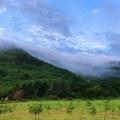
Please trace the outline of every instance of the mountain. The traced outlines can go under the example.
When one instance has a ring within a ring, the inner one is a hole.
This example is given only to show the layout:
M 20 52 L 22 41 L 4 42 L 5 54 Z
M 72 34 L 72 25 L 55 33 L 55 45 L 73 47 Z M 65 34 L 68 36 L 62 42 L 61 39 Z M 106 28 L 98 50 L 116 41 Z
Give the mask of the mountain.
M 10 90 L 14 88 L 16 84 L 20 85 L 32 83 L 37 82 L 35 81 L 47 82 L 50 84 L 52 84 L 58 81 L 67 81 L 67 82 L 83 80 L 80 76 L 78 76 L 71 72 L 67 70 L 53 66 L 54 65 L 45 62 L 34 57 L 25 51 L 24 51 L 20 49 L 9 49 L 7 50 L 1 50 L 0 53 L 0 94 L 5 94 L 9 92 Z
M 115 97 L 119 97 L 120 95 L 120 77 L 114 77 L 118 75 L 119 75 L 120 69 L 120 63 L 117 62 L 107 63 L 101 67 L 101 69 L 95 67 L 94 70 L 99 69 L 99 74 L 101 74 L 103 70 L 102 71 L 102 67 L 106 71 L 106 75 L 100 77 L 92 76 L 86 76 L 84 75 L 80 76 L 73 73 L 65 69 L 60 68 L 48 63 L 38 59 L 32 56 L 32 55 L 25 51 L 20 49 L 9 49 L 5 50 L 1 50 L 0 53 L 0 98 L 3 97 L 3 98 L 8 97 L 11 99 L 20 99 L 22 98 L 27 99 L 42 98 L 40 97 L 46 98 L 50 98 L 51 95 L 53 99 L 57 97 L 60 98 L 102 98 Z M 107 71 L 109 68 L 110 72 Z

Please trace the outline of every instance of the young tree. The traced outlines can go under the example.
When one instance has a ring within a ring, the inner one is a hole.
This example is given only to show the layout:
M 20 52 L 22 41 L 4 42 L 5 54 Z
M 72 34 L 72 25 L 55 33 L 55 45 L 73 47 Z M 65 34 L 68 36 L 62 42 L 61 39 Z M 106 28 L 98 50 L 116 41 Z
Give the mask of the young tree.
M 48 112 L 48 116 L 50 114 L 50 110 L 53 108 L 49 105 L 46 105 L 45 107 Z
M 84 118 L 83 113 L 84 115 L 84 110 L 82 108 L 81 114 L 82 112 L 80 119 L 81 120 L 85 119 Z
M 1 113 L 4 114 L 4 118 L 5 120 L 5 116 L 8 111 L 8 106 L 6 105 L 2 105 L 1 108 Z
M 4 116 L 4 120 L 5 118 L 6 113 L 11 113 L 15 110 L 15 106 L 4 105 L 0 105 L 0 114 L 3 114 Z
M 13 113 L 15 111 L 16 107 L 16 105 L 12 105 L 14 106 L 7 106 L 8 110 L 9 113 Z
M 68 105 L 67 110 L 67 114 L 72 114 L 72 113 L 75 108 L 75 107 L 72 102 Z
M 88 100 L 87 99 L 86 105 L 90 111 L 90 108 L 92 104 L 92 102 Z
M 118 107 L 119 113 L 120 111 L 120 104 Z M 119 114 L 120 116 L 120 113 Z
M 96 110 L 95 106 L 92 106 L 90 109 L 90 114 L 93 116 L 97 115 L 96 114 Z
M 111 110 L 113 114 L 113 120 L 115 116 L 115 109 L 114 106 Z
M 56 107 L 57 106 L 56 110 L 58 110 L 62 109 L 62 104 L 58 103 L 57 103 Z
M 42 104 L 33 104 L 35 105 L 31 105 L 27 106 L 29 107 L 29 113 L 34 114 L 35 118 L 35 120 L 37 120 L 37 116 L 38 116 L 38 120 L 39 120 L 39 116 L 40 114 L 43 110 Z
M 105 101 L 104 105 L 104 109 L 105 115 L 104 116 L 104 120 L 106 120 L 107 115 L 107 111 L 111 109 L 110 102 L 108 99 L 107 101 Z
M 0 105 L 0 115 L 2 115 L 3 114 L 2 105 Z

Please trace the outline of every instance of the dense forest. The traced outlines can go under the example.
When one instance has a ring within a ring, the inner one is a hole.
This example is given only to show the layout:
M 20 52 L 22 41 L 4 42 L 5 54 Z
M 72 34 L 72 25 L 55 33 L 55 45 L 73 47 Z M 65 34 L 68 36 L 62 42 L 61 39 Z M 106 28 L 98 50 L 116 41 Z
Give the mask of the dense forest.
M 32 56 L 25 51 L 18 49 L 12 49 L 10 50 L 4 50 L 0 51 L 0 98 L 7 98 L 16 100 L 27 99 L 39 99 L 43 98 L 48 99 L 62 99 L 64 98 L 69 99 L 74 98 L 87 99 L 85 98 L 96 99 L 100 98 L 102 99 L 112 97 L 112 98 L 120 96 L 120 78 L 118 77 L 94 77 L 94 79 L 92 79 L 88 77 L 86 78 L 79 75 L 77 75 L 67 70 L 60 68 L 54 66 L 50 64 L 36 58 Z

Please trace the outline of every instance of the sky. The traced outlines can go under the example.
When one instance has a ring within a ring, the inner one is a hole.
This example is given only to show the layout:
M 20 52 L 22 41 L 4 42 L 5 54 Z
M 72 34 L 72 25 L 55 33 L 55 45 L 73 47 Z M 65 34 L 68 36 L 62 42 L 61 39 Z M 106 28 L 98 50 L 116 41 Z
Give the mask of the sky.
M 35 56 L 46 61 L 70 70 L 83 73 L 93 71 L 90 66 L 100 65 L 111 61 L 120 61 L 120 4 L 120 0 L 0 0 L 0 48 L 6 48 L 16 46 L 26 50 Z

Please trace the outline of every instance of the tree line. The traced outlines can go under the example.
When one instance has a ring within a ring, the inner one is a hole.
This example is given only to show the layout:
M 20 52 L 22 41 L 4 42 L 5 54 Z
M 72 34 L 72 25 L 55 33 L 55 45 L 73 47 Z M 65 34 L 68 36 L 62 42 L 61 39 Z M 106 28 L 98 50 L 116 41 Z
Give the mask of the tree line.
M 1 97 L 7 97 L 10 99 L 20 100 L 21 99 L 35 99 L 40 98 L 53 99 L 62 99 L 64 98 L 69 99 L 73 98 L 80 99 L 88 99 L 86 98 L 93 99 L 102 99 L 118 97 L 120 96 L 120 79 L 118 78 L 116 79 L 115 77 L 114 79 L 109 77 L 101 80 L 87 81 L 67 81 L 63 80 L 52 83 L 46 82 L 37 81 L 33 83 L 27 83 L 20 85 L 16 84 L 13 89 L 11 89 L 8 93 L 3 96 L 0 96 Z

